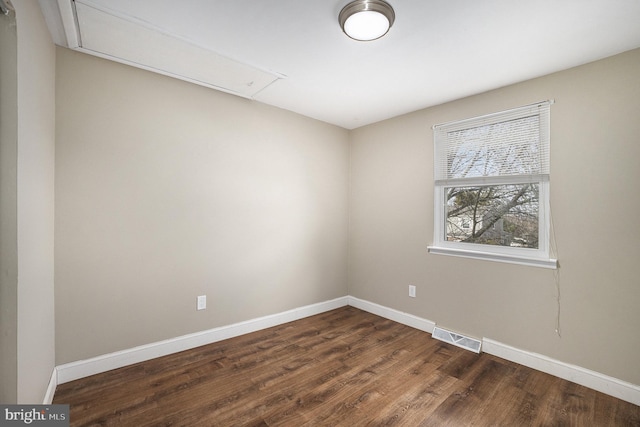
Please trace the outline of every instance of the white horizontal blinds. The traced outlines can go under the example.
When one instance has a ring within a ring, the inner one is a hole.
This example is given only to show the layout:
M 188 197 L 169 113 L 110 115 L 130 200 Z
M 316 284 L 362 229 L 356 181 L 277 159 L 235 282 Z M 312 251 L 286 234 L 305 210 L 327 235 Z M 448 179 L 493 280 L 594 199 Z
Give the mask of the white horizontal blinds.
M 535 181 L 549 174 L 549 101 L 534 105 L 471 119 L 434 126 L 436 164 L 434 172 L 436 181 L 440 183 L 489 177 L 511 177 L 521 182 L 526 175 Z
M 539 137 L 539 118 L 535 116 L 521 118 L 463 130 L 448 132 L 446 156 L 447 156 L 446 179 L 494 176 L 505 176 L 525 174 L 539 174 L 541 170 L 538 145 Z

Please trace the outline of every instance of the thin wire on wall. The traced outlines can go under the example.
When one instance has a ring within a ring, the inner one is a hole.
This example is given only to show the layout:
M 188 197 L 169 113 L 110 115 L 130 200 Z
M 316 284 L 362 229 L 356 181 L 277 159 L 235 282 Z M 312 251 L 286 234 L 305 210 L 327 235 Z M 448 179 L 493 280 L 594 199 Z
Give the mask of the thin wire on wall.
M 555 331 L 557 335 L 561 338 L 561 298 L 560 275 L 560 264 L 559 262 L 553 273 L 556 287 L 556 303 L 557 307 L 556 318 Z M 553 216 L 550 209 L 550 238 L 551 250 L 555 259 L 559 259 L 557 244 L 555 233 L 555 229 L 553 220 Z

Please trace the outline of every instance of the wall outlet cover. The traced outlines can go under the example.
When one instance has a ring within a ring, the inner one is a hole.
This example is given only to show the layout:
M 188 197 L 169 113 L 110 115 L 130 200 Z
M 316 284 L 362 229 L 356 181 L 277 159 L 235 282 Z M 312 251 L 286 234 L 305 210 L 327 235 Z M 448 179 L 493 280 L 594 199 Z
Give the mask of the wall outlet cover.
M 202 310 L 206 309 L 206 295 L 202 295 L 197 297 L 197 310 Z

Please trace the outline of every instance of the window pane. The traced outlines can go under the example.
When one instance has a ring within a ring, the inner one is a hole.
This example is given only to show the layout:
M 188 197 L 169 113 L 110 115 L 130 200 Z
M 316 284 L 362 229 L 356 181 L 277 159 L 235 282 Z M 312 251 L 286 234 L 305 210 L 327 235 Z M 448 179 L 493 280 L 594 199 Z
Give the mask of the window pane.
M 484 186 L 450 187 L 445 188 L 446 202 L 445 210 L 446 226 L 445 240 L 449 241 L 528 248 L 538 248 L 539 185 L 535 184 L 511 184 Z

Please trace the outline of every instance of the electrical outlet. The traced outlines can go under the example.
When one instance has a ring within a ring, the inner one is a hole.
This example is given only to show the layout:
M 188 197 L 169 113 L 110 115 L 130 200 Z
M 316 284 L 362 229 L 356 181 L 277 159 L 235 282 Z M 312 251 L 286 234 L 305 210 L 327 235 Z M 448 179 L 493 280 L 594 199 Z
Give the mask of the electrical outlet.
M 409 285 L 409 296 L 415 298 L 416 296 L 416 286 L 412 285 Z
M 206 295 L 202 295 L 197 297 L 197 310 L 202 310 L 206 309 Z

